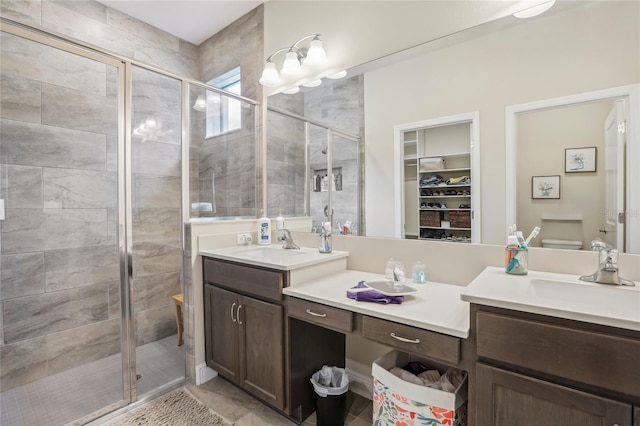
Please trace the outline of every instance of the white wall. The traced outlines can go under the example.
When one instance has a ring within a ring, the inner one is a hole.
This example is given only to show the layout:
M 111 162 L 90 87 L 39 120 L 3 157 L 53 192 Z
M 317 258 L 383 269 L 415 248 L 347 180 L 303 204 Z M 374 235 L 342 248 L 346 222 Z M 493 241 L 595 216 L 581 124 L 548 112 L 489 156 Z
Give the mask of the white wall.
M 321 33 L 329 61 L 324 76 L 346 68 L 347 69 L 422 43 L 505 16 L 529 6 L 532 2 L 507 0 L 499 1 L 476 0 L 472 1 L 294 1 L 271 0 L 264 3 L 265 58 L 281 48 L 290 46 L 305 35 Z M 273 59 L 279 64 L 283 58 L 282 54 Z M 306 41 L 302 46 L 309 46 Z
M 365 141 L 367 234 L 373 236 L 392 236 L 394 223 L 393 190 L 393 125 L 480 110 L 480 134 L 482 217 L 483 243 L 503 244 L 505 233 L 505 106 L 640 82 L 640 38 L 639 23 L 640 3 L 612 1 L 579 4 L 553 14 L 543 15 L 467 41 L 451 45 L 369 72 L 365 73 Z M 507 17 L 503 20 L 505 24 L 516 18 Z
M 536 226 L 542 227 L 539 237 L 534 241 L 534 246 L 540 246 L 543 239 L 564 239 L 582 241 L 582 247 L 588 249 L 590 241 L 597 237 L 605 237 L 597 231 L 603 228 L 606 220 L 605 179 L 605 154 L 604 121 L 614 105 L 613 101 L 602 102 L 540 111 L 518 115 L 517 210 L 517 226 L 527 233 Z M 596 147 L 596 172 L 565 173 L 565 148 Z M 532 176 L 560 175 L 560 199 L 532 199 Z M 559 216 L 580 216 L 583 220 L 577 221 L 542 220 L 543 215 L 548 217 L 550 213 Z

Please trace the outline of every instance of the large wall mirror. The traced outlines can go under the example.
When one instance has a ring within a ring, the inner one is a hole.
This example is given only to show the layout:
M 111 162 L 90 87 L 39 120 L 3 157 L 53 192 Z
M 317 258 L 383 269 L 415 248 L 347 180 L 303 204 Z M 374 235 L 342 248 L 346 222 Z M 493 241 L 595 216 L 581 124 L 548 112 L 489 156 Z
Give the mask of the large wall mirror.
M 397 189 L 394 172 L 399 160 L 395 157 L 394 126 L 478 111 L 480 119 L 479 147 L 480 151 L 482 243 L 504 245 L 507 224 L 514 210 L 510 208 L 516 189 L 508 184 L 506 125 L 505 111 L 508 107 L 631 85 L 640 84 L 640 3 L 623 1 L 559 2 L 543 15 L 527 20 L 520 20 L 511 16 L 486 23 L 352 69 L 345 79 L 294 95 L 302 98 L 313 92 L 313 105 L 331 105 L 332 112 L 315 118 L 334 117 L 332 125 L 359 133 L 364 140 L 364 198 L 363 209 L 367 236 L 399 238 L 397 225 L 402 210 L 395 201 Z M 526 182 L 526 187 L 516 193 L 531 198 L 532 176 L 562 175 L 562 201 L 568 201 L 569 178 L 572 183 L 604 173 L 605 148 L 597 149 L 597 171 L 564 175 L 564 149 L 592 147 L 604 142 L 604 123 L 599 119 L 599 125 L 592 128 L 600 142 L 574 139 L 556 155 L 557 148 L 547 157 L 555 162 L 558 169 L 537 172 L 516 166 L 517 180 Z M 604 235 L 597 231 L 605 226 L 604 219 L 593 220 L 595 232 L 582 229 L 582 235 L 553 234 L 553 223 L 541 224 L 550 231 L 545 237 L 551 239 L 582 240 L 582 249 L 588 249 L 589 239 Z M 638 187 L 637 158 L 634 167 L 627 167 L 623 175 L 626 187 Z M 568 208 L 562 214 L 587 217 L 580 201 Z M 341 114 L 339 97 L 352 92 L 361 98 L 350 96 L 348 114 Z M 626 208 L 636 205 L 639 192 L 627 192 L 623 195 Z M 574 194 L 595 203 L 591 190 L 580 189 Z M 627 146 L 638 146 L 637 133 L 627 133 Z M 541 225 L 535 218 L 523 219 L 521 228 Z M 284 93 L 272 97 L 276 105 L 283 106 Z M 542 215 L 559 214 L 559 210 L 534 213 L 540 222 Z M 531 113 L 529 123 L 521 127 L 539 127 Z M 627 120 L 627 129 L 637 126 L 632 115 Z M 600 106 L 600 110 L 610 110 L 615 100 L 609 99 L 610 104 Z M 362 121 L 351 123 L 343 121 L 350 116 Z M 356 85 L 359 89 L 346 91 L 345 86 Z M 627 151 L 626 163 L 635 161 L 628 154 L 634 151 Z M 559 114 L 567 113 L 566 109 L 557 109 Z M 544 143 L 534 150 L 543 151 Z M 353 110 L 354 105 L 362 109 L 358 112 Z M 517 143 L 527 143 L 525 137 Z M 387 31 L 393 31 L 391 22 Z

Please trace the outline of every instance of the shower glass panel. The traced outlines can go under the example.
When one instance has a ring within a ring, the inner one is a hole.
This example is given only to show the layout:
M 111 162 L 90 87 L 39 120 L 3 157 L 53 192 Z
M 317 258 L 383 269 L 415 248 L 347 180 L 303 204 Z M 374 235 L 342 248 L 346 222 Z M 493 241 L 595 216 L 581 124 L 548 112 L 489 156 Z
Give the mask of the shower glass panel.
M 3 31 L 0 36 L 1 62 L 0 194 L 5 204 L 5 220 L 0 221 L 1 244 L 0 299 L 0 425 L 61 425 L 110 407 L 123 406 L 128 400 L 128 383 L 123 382 L 120 296 L 121 280 L 120 254 L 124 247 L 124 236 L 118 233 L 120 216 L 118 147 L 119 127 L 119 87 L 123 87 L 123 64 L 91 53 L 82 56 Z
M 312 226 L 315 230 L 319 230 L 323 223 L 329 221 L 333 222 L 333 208 L 331 204 L 332 199 L 332 195 L 335 191 L 335 181 L 331 179 L 332 173 L 330 159 L 332 153 L 330 147 L 330 133 L 328 129 L 312 124 L 307 123 L 309 135 L 309 169 L 310 191 L 309 195 L 310 201 L 310 214 L 312 218 Z
M 256 218 L 256 109 L 254 105 L 199 85 L 190 83 L 189 89 L 190 175 L 190 217 Z
M 359 141 L 340 136 L 332 132 L 331 143 L 331 161 L 333 178 L 332 207 L 334 211 L 334 233 L 360 235 L 360 176 L 359 147 Z
M 135 327 L 137 394 L 141 395 L 183 378 L 185 374 L 185 347 L 177 338 L 176 302 L 171 297 L 182 293 L 181 180 L 181 81 L 134 65 L 131 72 L 132 102 L 131 129 L 131 201 L 133 269 L 132 291 L 133 315 Z
M 306 180 L 306 159 L 307 149 L 305 123 L 301 120 L 268 110 L 267 115 L 267 146 L 266 150 L 267 156 L 267 182 L 268 204 L 267 213 L 269 217 L 275 217 L 280 213 L 289 216 L 308 216 L 308 207 L 305 190 L 309 191 Z

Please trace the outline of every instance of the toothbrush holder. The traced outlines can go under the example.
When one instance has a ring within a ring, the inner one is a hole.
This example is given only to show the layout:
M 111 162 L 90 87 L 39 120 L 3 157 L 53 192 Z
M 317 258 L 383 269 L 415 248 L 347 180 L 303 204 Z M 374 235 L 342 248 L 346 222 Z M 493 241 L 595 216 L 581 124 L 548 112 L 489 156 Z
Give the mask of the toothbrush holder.
M 510 274 L 517 275 L 526 275 L 528 272 L 528 249 L 519 247 L 513 248 L 508 246 L 505 251 L 505 272 Z

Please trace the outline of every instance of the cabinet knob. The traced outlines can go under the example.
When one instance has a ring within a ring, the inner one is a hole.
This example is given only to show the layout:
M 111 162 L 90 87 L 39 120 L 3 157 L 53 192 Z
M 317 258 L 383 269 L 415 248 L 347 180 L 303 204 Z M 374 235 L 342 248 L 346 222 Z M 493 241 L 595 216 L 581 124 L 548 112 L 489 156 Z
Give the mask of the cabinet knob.
M 236 318 L 234 316 L 234 309 L 236 305 L 235 301 L 231 306 L 231 310 L 230 310 L 232 322 L 236 322 Z
M 306 313 L 313 316 L 325 318 L 327 317 L 327 314 L 322 314 L 314 312 L 309 309 L 306 309 Z
M 394 335 L 396 334 L 392 332 L 390 335 L 393 338 L 403 342 L 408 343 L 419 344 L 421 340 L 417 339 L 410 339 Z

